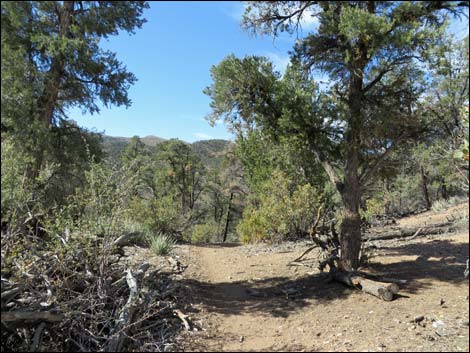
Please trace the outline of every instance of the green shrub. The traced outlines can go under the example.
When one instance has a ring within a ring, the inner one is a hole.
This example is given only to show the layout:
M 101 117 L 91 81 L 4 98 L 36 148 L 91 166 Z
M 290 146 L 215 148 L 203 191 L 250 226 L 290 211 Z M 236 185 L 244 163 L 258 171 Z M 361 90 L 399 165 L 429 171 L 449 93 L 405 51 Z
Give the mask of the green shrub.
M 242 219 L 239 223 L 237 227 L 237 232 L 240 238 L 243 243 L 255 242 L 259 242 L 268 239 L 268 230 L 269 226 L 260 211 L 251 207 L 249 207 L 244 210 Z
M 170 253 L 173 248 L 175 244 L 175 240 L 170 236 L 160 233 L 155 234 L 151 233 L 147 233 L 145 236 L 146 241 L 151 250 L 157 255 L 166 255 Z
M 186 233 L 185 240 L 189 241 L 194 244 L 198 244 L 214 242 L 218 240 L 220 236 L 220 232 L 219 228 L 215 222 L 211 221 L 208 221 L 204 223 L 198 224 L 193 227 Z
M 377 192 L 371 198 L 366 200 L 366 210 L 360 209 L 361 218 L 362 216 L 367 222 L 371 223 L 376 217 L 385 215 L 387 212 L 387 207 L 390 202 L 388 199 L 388 195 L 382 192 Z
M 437 200 L 433 203 L 432 208 L 433 211 L 437 213 L 440 212 L 447 210 L 447 209 L 456 205 L 464 201 L 465 199 L 458 197 L 452 197 L 448 199 L 443 199 Z
M 237 232 L 243 242 L 278 241 L 290 238 L 296 238 L 305 236 L 313 224 L 315 220 L 318 209 L 325 200 L 326 194 L 320 192 L 310 184 L 296 185 L 289 179 L 285 173 L 279 171 L 275 171 L 270 179 L 262 184 L 261 190 L 256 199 L 252 199 L 252 205 L 248 206 L 243 213 L 243 218 L 237 228 Z

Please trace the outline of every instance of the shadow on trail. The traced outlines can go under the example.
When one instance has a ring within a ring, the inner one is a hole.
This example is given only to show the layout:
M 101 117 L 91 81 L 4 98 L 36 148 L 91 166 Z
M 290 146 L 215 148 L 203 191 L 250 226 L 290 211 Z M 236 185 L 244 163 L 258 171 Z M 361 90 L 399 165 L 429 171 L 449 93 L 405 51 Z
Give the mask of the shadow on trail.
M 465 282 L 463 274 L 466 266 L 466 261 L 469 256 L 469 250 L 468 243 L 460 243 L 445 239 L 436 239 L 426 243 L 418 243 L 408 244 L 401 246 L 395 246 L 381 247 L 381 251 L 385 252 L 387 257 L 392 257 L 415 256 L 419 256 L 415 259 L 409 260 L 403 260 L 391 263 L 380 263 L 380 256 L 373 258 L 371 263 L 365 269 L 380 273 L 385 273 L 389 277 L 408 280 L 409 284 L 403 289 L 409 293 L 414 293 L 432 286 L 431 280 L 457 284 Z
M 325 283 L 325 276 L 317 275 L 292 280 L 287 277 L 276 277 L 251 281 L 209 283 L 193 279 L 182 280 L 183 285 L 196 289 L 198 302 L 203 304 L 208 311 L 226 314 L 237 314 L 245 312 L 255 312 L 276 317 L 286 317 L 297 310 L 310 305 L 309 299 L 314 299 L 320 303 L 340 298 L 348 295 L 352 292 L 350 288 L 334 283 Z
M 246 312 L 256 312 L 264 315 L 276 317 L 287 317 L 292 313 L 310 305 L 320 305 L 340 299 L 346 298 L 353 293 L 366 296 L 372 300 L 381 300 L 359 292 L 354 289 L 335 282 L 325 283 L 326 275 L 316 274 L 295 279 L 287 277 L 276 277 L 246 281 L 210 283 L 194 279 L 183 279 L 180 284 L 193 288 L 193 292 L 196 296 L 195 300 L 200 303 L 210 312 L 226 314 L 240 314 Z M 364 269 L 373 272 L 386 274 L 391 277 L 410 281 L 402 290 L 401 295 L 395 300 L 407 300 L 408 295 L 425 290 L 433 285 L 431 281 L 435 280 L 457 284 L 464 282 L 463 275 L 466 260 L 469 252 L 468 244 L 454 242 L 447 240 L 435 240 L 428 243 L 407 244 L 403 246 L 381 247 L 388 258 L 399 257 L 410 255 L 419 255 L 417 259 L 400 261 L 389 263 L 380 263 L 380 258 L 376 258 Z

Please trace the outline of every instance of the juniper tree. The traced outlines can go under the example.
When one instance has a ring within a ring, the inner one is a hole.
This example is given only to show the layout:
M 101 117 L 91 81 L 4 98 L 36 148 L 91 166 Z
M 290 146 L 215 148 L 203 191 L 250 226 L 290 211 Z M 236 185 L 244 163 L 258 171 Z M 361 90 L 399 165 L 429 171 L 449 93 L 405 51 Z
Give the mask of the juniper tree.
M 291 55 L 296 74 L 282 78 L 272 70 L 272 65 L 261 58 L 246 58 L 241 60 L 231 56 L 212 69 L 213 84 L 205 90 L 212 98 L 212 122 L 223 116 L 228 124 L 239 130 L 251 125 L 271 132 L 274 137 L 289 135 L 303 139 L 341 195 L 344 208 L 341 227 L 341 250 L 340 267 L 346 271 L 358 268 L 361 243 L 360 212 L 361 199 L 371 177 L 400 143 L 417 137 L 421 131 L 420 113 L 417 108 L 418 100 L 424 89 L 423 63 L 428 59 L 429 49 L 442 38 L 448 13 L 459 15 L 469 3 L 448 1 L 405 2 L 351 1 L 347 2 L 313 1 L 266 2 L 250 2 L 244 14 L 243 25 L 255 33 L 277 35 L 285 31 L 293 33 L 306 16 L 314 16 L 318 22 L 318 28 L 296 42 Z M 330 88 L 322 93 L 312 81 L 312 74 L 320 70 L 330 78 Z
M 136 77 L 121 64 L 114 53 L 100 48 L 100 40 L 123 31 L 133 33 L 135 28 L 140 28 L 145 21 L 142 17 L 143 10 L 149 6 L 143 1 L 15 1 L 1 3 L 2 51 L 2 77 L 4 73 L 9 80 L 2 80 L 2 132 L 7 132 L 19 138 L 25 135 L 24 126 L 32 127 L 24 140 L 33 141 L 34 165 L 31 169 L 31 177 L 37 176 L 45 159 L 45 152 L 50 146 L 50 130 L 61 125 L 62 121 L 67 120 L 67 108 L 78 107 L 85 112 L 95 113 L 99 111 L 98 100 L 106 106 L 113 105 L 129 106 L 131 102 L 126 91 L 136 81 Z M 21 95 L 16 101 L 20 106 L 14 106 L 16 92 Z M 15 70 L 18 75 L 10 74 Z

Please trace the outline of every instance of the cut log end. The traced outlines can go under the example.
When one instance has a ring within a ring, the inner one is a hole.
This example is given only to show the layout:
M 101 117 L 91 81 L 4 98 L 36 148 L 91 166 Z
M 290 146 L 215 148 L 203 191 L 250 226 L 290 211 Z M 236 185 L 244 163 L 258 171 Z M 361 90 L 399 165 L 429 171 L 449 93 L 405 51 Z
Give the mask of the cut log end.
M 378 288 L 378 290 L 377 291 L 380 297 L 381 298 L 385 301 L 392 301 L 394 298 L 394 293 L 384 288 Z

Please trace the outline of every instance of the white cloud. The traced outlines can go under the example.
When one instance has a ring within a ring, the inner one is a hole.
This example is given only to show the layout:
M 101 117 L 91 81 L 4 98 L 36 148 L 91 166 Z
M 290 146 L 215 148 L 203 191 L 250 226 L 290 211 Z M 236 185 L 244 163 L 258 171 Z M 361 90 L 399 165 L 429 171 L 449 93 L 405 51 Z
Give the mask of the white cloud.
M 214 137 L 207 134 L 200 132 L 196 132 L 198 133 L 194 133 L 193 136 L 197 137 L 195 138 L 204 139 L 214 139 Z
M 280 54 L 272 52 L 265 52 L 263 55 L 267 57 L 271 60 L 274 65 L 276 69 L 282 73 L 284 73 L 290 61 L 289 55 L 287 54 Z
M 299 23 L 302 29 L 305 30 L 313 30 L 317 28 L 319 24 L 318 17 L 313 15 L 316 13 L 310 8 L 309 7 L 302 15 L 302 17 Z

